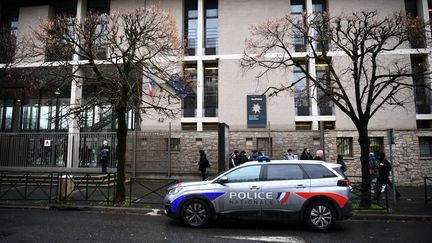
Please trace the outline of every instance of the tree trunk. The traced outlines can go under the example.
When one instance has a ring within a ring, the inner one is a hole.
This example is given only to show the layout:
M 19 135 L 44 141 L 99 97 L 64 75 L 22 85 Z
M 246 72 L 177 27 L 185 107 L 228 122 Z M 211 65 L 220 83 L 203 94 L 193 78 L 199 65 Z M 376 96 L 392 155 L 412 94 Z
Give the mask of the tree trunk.
M 117 167 L 117 182 L 114 203 L 120 204 L 125 201 L 125 164 L 126 142 L 127 135 L 126 116 L 126 107 L 120 106 L 122 107 L 116 107 L 115 111 L 118 119 L 117 140 L 118 138 L 117 151 L 117 158 L 118 162 Z
M 361 173 L 362 177 L 361 190 L 361 197 L 360 206 L 363 207 L 370 207 L 371 205 L 371 187 L 370 183 L 369 164 L 369 158 L 370 140 L 368 135 L 368 131 L 367 124 L 357 129 L 359 130 L 358 131 L 359 137 L 358 141 L 360 145 L 361 153 L 361 158 L 360 156 L 361 164 Z

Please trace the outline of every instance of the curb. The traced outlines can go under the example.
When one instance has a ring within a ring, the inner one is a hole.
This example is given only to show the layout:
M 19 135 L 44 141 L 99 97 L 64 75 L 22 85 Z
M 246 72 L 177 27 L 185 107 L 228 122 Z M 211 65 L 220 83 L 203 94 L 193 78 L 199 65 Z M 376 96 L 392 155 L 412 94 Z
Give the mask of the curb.
M 423 221 L 432 222 L 432 215 L 415 215 L 395 214 L 354 214 L 352 218 L 349 219 L 354 220 L 378 220 L 393 221 L 391 220 L 398 221 Z

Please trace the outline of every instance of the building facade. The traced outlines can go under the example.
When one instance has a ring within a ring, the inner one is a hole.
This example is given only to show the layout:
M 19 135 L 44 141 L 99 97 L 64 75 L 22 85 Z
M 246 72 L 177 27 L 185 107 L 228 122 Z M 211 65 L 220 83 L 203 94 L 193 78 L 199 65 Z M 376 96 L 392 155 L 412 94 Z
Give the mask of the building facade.
M 166 135 L 161 135 L 160 151 L 174 153 L 168 166 L 165 157 L 155 160 L 149 165 L 148 154 L 128 155 L 128 169 L 138 173 L 153 168 L 152 172 L 166 172 L 167 165 L 171 174 L 196 174 L 197 150 L 202 149 L 209 151 L 210 160 L 217 161 L 217 129 L 219 122 L 229 125 L 229 150 L 259 150 L 275 158 L 282 158 L 283 153 L 289 148 L 299 155 L 306 146 L 313 151 L 324 147 L 327 161 L 335 161 L 337 154 L 343 154 L 346 160 L 349 175 L 360 175 L 360 149 L 357 142 L 357 132 L 350 119 L 309 84 L 307 80 L 298 83 L 293 90 L 264 100 L 260 107 L 266 111 L 265 120 L 258 120 L 256 124 L 250 121 L 251 111 L 248 107 L 253 103 L 254 97 L 261 95 L 269 85 L 301 79 L 304 75 L 296 68 L 286 72 L 273 72 L 265 79 L 257 80 L 255 70 L 244 71 L 239 65 L 245 49 L 245 40 L 251 37 L 250 27 L 272 18 L 282 17 L 288 14 L 299 18 L 303 12 L 311 14 L 321 11 L 328 11 L 330 17 L 358 10 L 376 10 L 383 16 L 398 11 L 405 11 L 428 23 L 432 9 L 432 1 L 422 0 L 347 1 L 335 0 L 174 0 L 69 0 L 61 1 L 39 0 L 2 0 L 0 6 L 2 30 L 17 38 L 23 33 L 38 27 L 36 19 L 51 18 L 65 13 L 73 17 L 83 16 L 88 12 L 97 12 L 105 14 L 156 4 L 172 12 L 175 18 L 179 36 L 183 37 L 185 49 L 182 71 L 193 85 L 193 91 L 182 100 L 179 115 L 176 119 L 154 116 L 150 119 L 143 117 L 139 128 L 134 126 L 134 113 L 129 111 L 128 122 L 131 131 L 141 130 L 142 136 L 128 148 L 157 146 L 145 137 L 145 132 L 170 131 L 170 145 L 168 150 L 165 141 Z M 40 69 L 40 78 L 44 79 L 43 70 L 35 64 L 14 66 L 9 75 L 3 75 L 0 85 L 0 133 L 42 133 L 63 132 L 69 134 L 91 132 L 111 132 L 116 130 L 116 121 L 108 106 L 97 106 L 85 114 L 86 119 L 80 124 L 53 118 L 61 115 L 69 105 L 78 99 L 90 97 L 96 88 L 85 84 L 79 93 L 73 83 L 64 91 L 58 92 L 42 88 L 29 90 L 20 75 L 28 70 Z M 371 150 L 381 150 L 389 153 L 387 129 L 394 128 L 395 140 L 393 147 L 397 182 L 404 185 L 421 184 L 424 176 L 432 176 L 432 114 L 430 92 L 426 89 L 416 89 L 411 92 L 412 101 L 403 108 L 382 109 L 370 122 Z M 399 49 L 393 55 L 405 58 L 414 68 L 416 64 L 430 64 L 430 46 L 413 46 Z M 305 64 L 309 72 L 318 77 L 326 73 L 326 66 L 310 58 Z M 67 145 L 68 156 L 62 165 L 72 167 L 79 165 L 72 162 L 73 142 L 69 135 Z M 293 41 L 298 57 L 303 59 L 307 54 L 300 39 Z M 333 54 L 332 59 L 335 65 L 345 57 Z M 2 46 L 0 51 L 10 51 L 10 43 Z M 425 77 L 412 79 L 418 83 L 426 83 Z M 2 55 L 3 63 L 7 63 L 7 55 Z M 76 143 L 75 150 L 81 146 Z M 216 168 L 212 167 L 212 172 L 216 172 Z

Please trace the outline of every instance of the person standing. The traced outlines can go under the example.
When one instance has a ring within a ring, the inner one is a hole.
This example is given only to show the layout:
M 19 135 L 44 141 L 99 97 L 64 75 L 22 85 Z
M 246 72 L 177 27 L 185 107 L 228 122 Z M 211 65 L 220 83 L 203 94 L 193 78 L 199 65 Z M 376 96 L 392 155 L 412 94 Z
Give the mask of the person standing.
M 371 191 L 374 192 L 377 186 L 378 171 L 378 167 L 377 160 L 375 153 L 371 152 L 369 156 L 369 171 L 371 183 Z
M 208 160 L 204 150 L 200 150 L 199 152 L 200 158 L 198 164 L 198 170 L 201 172 L 202 180 L 205 180 L 206 178 L 206 169 L 210 167 L 210 164 Z
M 347 168 L 346 169 L 346 165 L 343 159 L 343 155 L 339 154 L 337 155 L 337 159 L 336 163 L 341 165 L 341 170 L 344 172 L 346 172 Z
M 284 155 L 284 159 L 287 160 L 295 160 L 297 156 L 292 153 L 292 149 L 288 149 L 286 154 Z
M 229 169 L 234 168 L 236 165 L 235 161 L 236 159 L 236 155 L 234 153 L 230 153 L 229 158 Z
M 379 202 L 380 198 L 381 190 L 384 185 L 388 185 L 389 187 L 393 189 L 393 185 L 390 180 L 389 178 L 391 169 L 391 165 L 389 161 L 385 158 L 385 153 L 381 151 L 378 155 L 377 160 L 379 173 L 378 180 L 378 185 L 376 195 L 377 193 L 377 202 Z M 401 195 L 397 189 L 395 189 L 396 195 L 396 199 L 400 199 Z
M 101 147 L 99 155 L 102 168 L 102 173 L 106 173 L 107 171 L 107 166 L 111 150 L 109 145 L 108 147 L 108 143 L 105 139 L 103 142 L 103 143 L 102 147 Z
M 323 150 L 317 150 L 316 152 L 316 156 L 312 159 L 315 160 L 319 160 L 323 161 Z
M 313 160 L 313 156 L 310 153 L 309 148 L 304 148 L 304 149 L 300 157 L 301 160 Z

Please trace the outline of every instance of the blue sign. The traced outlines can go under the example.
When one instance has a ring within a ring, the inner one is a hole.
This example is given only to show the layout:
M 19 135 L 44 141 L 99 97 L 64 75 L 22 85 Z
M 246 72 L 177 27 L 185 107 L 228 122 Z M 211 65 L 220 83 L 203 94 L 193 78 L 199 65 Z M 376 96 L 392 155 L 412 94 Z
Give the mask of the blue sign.
M 262 95 L 248 95 L 247 98 L 247 122 L 248 128 L 265 128 L 267 124 L 266 103 L 266 96 Z

